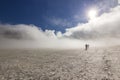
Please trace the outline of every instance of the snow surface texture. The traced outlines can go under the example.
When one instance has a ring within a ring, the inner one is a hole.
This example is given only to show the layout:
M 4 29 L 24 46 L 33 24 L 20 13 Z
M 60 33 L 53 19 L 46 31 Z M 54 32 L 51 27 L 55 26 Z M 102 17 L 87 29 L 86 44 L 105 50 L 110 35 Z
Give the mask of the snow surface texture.
M 116 47 L 115 48 L 103 49 L 89 49 L 88 51 L 80 50 L 49 50 L 51 49 L 45 50 L 46 49 L 42 50 L 0 50 L 0 80 L 120 80 L 120 49 Z

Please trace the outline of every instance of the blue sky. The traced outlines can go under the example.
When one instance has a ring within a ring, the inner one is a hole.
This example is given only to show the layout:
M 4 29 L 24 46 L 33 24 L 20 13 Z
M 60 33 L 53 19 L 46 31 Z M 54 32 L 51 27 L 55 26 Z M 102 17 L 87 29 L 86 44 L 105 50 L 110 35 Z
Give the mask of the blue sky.
M 117 3 L 117 0 L 0 0 L 0 21 L 1 23 L 18 24 L 32 24 L 38 26 L 44 30 L 47 29 L 59 31 L 65 32 L 63 31 L 67 28 L 73 27 L 79 23 L 84 23 L 88 22 L 88 20 L 86 14 L 89 9 L 93 7 L 95 7 L 99 8 L 99 14 L 101 14 L 107 11 L 110 7 L 114 7 Z

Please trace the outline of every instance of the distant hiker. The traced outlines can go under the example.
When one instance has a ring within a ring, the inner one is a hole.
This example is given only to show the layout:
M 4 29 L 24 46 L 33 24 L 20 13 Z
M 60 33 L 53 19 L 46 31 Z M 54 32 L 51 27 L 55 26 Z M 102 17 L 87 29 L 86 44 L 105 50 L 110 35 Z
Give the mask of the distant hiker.
M 89 46 L 89 44 L 85 44 L 85 50 L 88 50 Z

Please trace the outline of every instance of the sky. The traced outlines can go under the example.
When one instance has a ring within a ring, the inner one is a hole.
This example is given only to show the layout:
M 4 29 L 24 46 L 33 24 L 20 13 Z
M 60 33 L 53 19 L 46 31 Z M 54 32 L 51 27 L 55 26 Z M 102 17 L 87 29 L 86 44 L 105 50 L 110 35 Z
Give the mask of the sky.
M 107 46 L 120 45 L 120 16 L 120 8 L 119 1 L 117 0 L 0 0 L 0 48 L 59 48 L 57 49 L 64 48 L 70 48 L 83 48 L 86 43 L 90 44 L 90 47 L 96 47 Z M 92 13 L 89 17 L 88 14 L 92 9 L 93 11 Z M 96 15 L 93 13 L 95 11 Z
M 68 28 L 76 26 L 79 23 L 86 23 L 88 22 L 88 18 L 86 14 L 87 14 L 88 10 L 93 7 L 99 8 L 99 14 L 101 14 L 107 11 L 109 8 L 114 7 L 118 4 L 118 1 L 116 0 L 0 0 L 0 21 L 1 23 L 16 24 L 32 24 L 37 26 L 41 28 L 42 28 L 42 30 L 48 29 L 58 31 L 65 32 L 65 29 Z

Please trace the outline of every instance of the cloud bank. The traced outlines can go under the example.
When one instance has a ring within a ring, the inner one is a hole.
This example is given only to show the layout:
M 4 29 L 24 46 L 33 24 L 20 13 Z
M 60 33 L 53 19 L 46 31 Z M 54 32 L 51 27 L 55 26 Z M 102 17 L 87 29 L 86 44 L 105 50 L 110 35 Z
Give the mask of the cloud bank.
M 32 25 L 18 24 L 19 25 L 4 24 L 0 24 L 0 48 L 79 48 L 84 47 L 84 44 L 87 43 L 88 43 L 92 46 L 105 46 L 106 44 L 109 45 L 120 45 L 120 41 L 119 43 L 120 37 L 120 6 L 117 6 L 117 7 L 110 10 L 109 13 L 105 13 L 102 15 L 93 20 L 89 21 L 88 23 L 82 24 L 79 23 L 78 25 L 72 28 L 68 28 L 65 33 L 57 32 L 56 35 L 54 30 L 46 30 L 44 31 L 36 26 Z
M 54 30 L 47 30 L 43 31 L 39 28 L 37 26 L 31 25 L 20 24 L 18 25 L 2 24 L 0 26 L 0 48 L 61 48 L 59 49 L 64 48 L 74 48 L 72 47 L 76 48 L 75 47 L 77 48 L 78 46 L 80 47 L 81 45 L 76 45 L 79 44 L 77 43 L 82 44 L 82 42 L 80 42 L 77 40 L 71 40 L 66 38 L 60 39 L 62 37 L 62 33 L 60 32 L 57 33 L 57 35 L 55 35 Z
M 78 39 L 93 39 L 108 38 L 120 38 L 120 34 L 119 36 L 120 32 L 120 7 L 115 7 L 117 8 L 111 9 L 112 10 L 108 13 L 105 13 L 99 17 L 98 17 L 95 19 L 89 21 L 88 23 L 84 24 L 79 24 L 75 27 L 67 29 L 66 28 L 66 33 L 64 33 L 65 38 L 66 37 Z

